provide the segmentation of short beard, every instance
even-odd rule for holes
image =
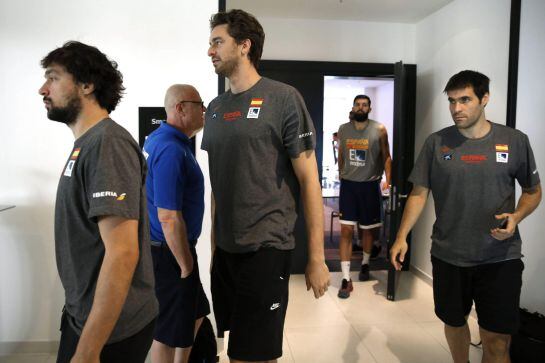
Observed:
[[[353,112],[353,119],[358,122],[363,122],[367,121],[368,117],[368,113],[360,112]]]
[[[235,59],[231,59],[231,60],[224,62],[222,66],[220,68],[216,68],[215,71],[219,76],[221,76],[229,78],[234,72],[237,68],[238,64]]]
[[[76,95],[75,95],[69,99],[67,105],[64,107],[55,107],[52,105],[51,109],[47,112],[47,117],[51,120],[63,123],[67,125],[71,125],[75,122],[81,111],[82,107],[80,98]]]

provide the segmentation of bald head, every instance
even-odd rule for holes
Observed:
[[[191,138],[200,130],[203,128],[204,118],[203,112],[207,109],[203,105],[199,92],[193,86],[186,84],[174,84],[168,88],[165,97],[164,103],[167,116],[166,122]]]
[[[198,96],[198,92],[193,86],[185,84],[174,84],[168,88],[165,97],[164,101],[164,105],[167,115],[167,119],[173,116],[176,110],[176,106],[180,101],[187,100],[195,100]]]

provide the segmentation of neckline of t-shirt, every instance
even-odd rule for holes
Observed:
[[[229,89],[229,94],[230,92],[231,97],[239,97],[243,96],[247,93],[250,92],[256,88],[266,77],[262,77],[262,75],[259,80],[256,83],[246,90],[236,94],[231,91],[231,89]]]
[[[483,136],[479,138],[469,138],[465,136],[460,132],[456,126],[454,126],[458,134],[467,141],[470,142],[478,142],[486,140],[492,136],[495,128],[495,124],[491,121],[490,120],[486,120],[490,125],[491,126],[489,131]]]
[[[105,125],[107,120],[113,121],[110,117],[106,117],[98,122],[90,128],[82,135],[77,139],[76,138],[75,143],[79,143],[83,142],[86,138],[91,137],[88,135],[93,135],[91,134],[98,132],[95,130],[98,130]]]
[[[355,122],[349,121],[349,123],[353,129],[354,130],[358,132],[362,132],[367,130],[370,126],[373,120],[372,120],[368,118],[367,121],[369,121],[366,126],[362,129],[360,130],[356,128]]]

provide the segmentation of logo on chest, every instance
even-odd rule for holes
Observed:
[[[453,150],[446,146],[442,146],[441,149],[442,156],[443,160],[449,161],[453,159]]]
[[[249,119],[257,119],[259,116],[260,111],[261,107],[263,104],[263,98],[252,98],[251,101],[250,106],[248,110],[247,117]]]
[[[73,172],[74,167],[81,150],[81,148],[78,148],[74,149],[69,161],[68,162],[65,168],[63,175],[69,177],[71,177]]]
[[[497,144],[495,145],[496,155],[496,162],[501,163],[508,163],[508,159],[509,153],[508,154],[509,148],[507,144]]]
[[[488,159],[486,155],[470,154],[466,154],[468,155],[461,155],[460,160],[467,164],[479,164],[487,160]]]
[[[232,112],[228,112],[223,114],[223,117],[224,121],[234,121],[242,117],[242,115],[241,111],[234,111]]]
[[[501,163],[508,163],[508,158],[509,154],[506,152],[496,152],[496,162]]]

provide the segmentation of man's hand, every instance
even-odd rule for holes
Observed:
[[[505,225],[499,226],[499,227],[491,229],[490,233],[492,237],[498,240],[504,240],[510,238],[514,234],[516,227],[518,223],[514,214],[506,213],[502,213],[504,214],[495,215],[496,221],[497,219],[499,224],[502,219],[506,221]]]
[[[183,261],[180,266],[181,272],[181,277],[182,279],[187,277],[192,273],[194,266],[193,256],[192,256],[190,252],[187,256],[185,256]]]
[[[397,271],[401,270],[405,255],[408,249],[408,245],[405,239],[396,239],[396,240],[393,246],[391,247],[390,252],[390,260],[392,264]],[[399,256],[399,260],[398,262],[398,258]]]
[[[383,180],[381,182],[381,190],[383,194],[388,194],[389,192],[390,185],[387,181]]]
[[[324,261],[319,262],[315,262],[309,261],[306,268],[305,275],[307,290],[313,289],[314,295],[316,299],[317,299],[324,295],[327,290],[330,283],[329,271],[327,266]]]

